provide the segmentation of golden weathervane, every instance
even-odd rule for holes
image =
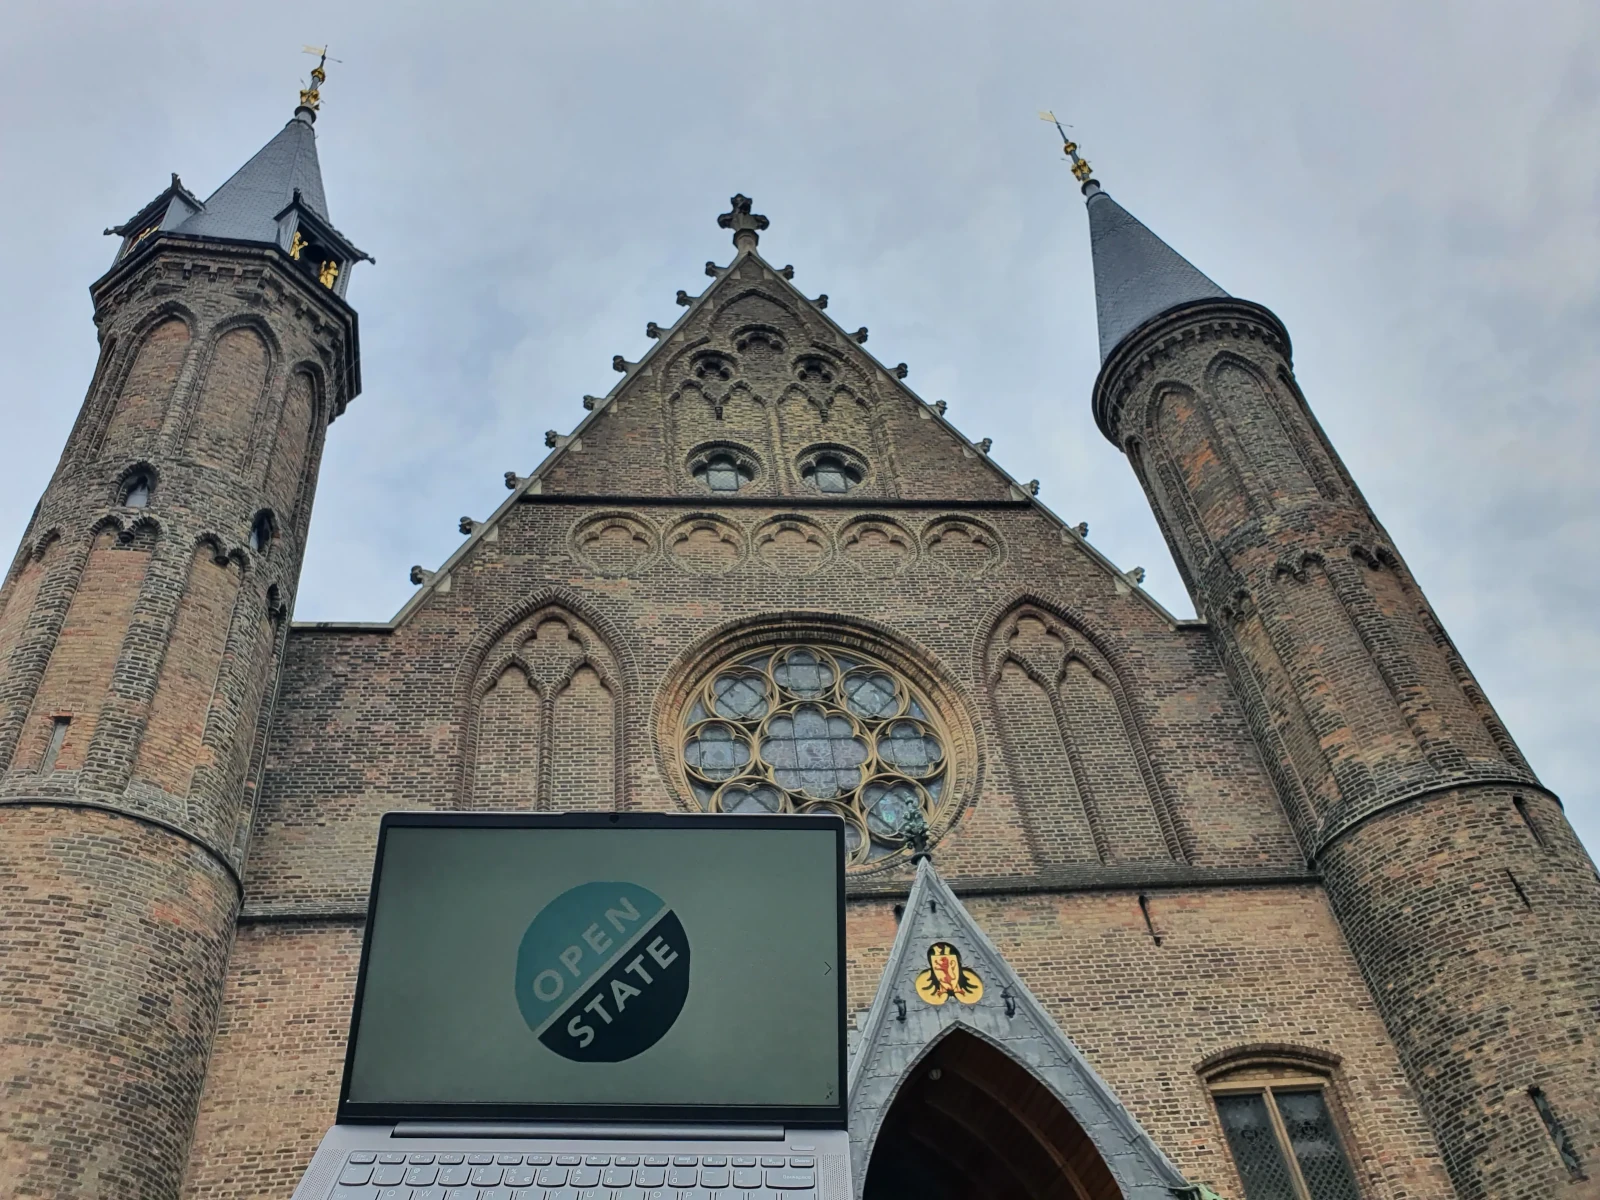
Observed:
[[[327,46],[317,47],[307,45],[303,47],[303,53],[319,56],[319,63],[310,71],[311,86],[300,90],[300,105],[310,109],[314,112],[320,108],[320,88],[326,79],[325,63],[329,61],[327,53]],[[331,61],[340,62],[336,59]]]
[[[1087,183],[1093,174],[1090,164],[1078,154],[1078,145],[1069,138],[1063,126],[1052,111],[1042,111],[1038,114],[1040,119],[1054,124],[1060,134],[1063,144],[1063,150],[1070,160],[1072,172],[1080,183]]]

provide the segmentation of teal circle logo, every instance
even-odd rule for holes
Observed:
[[[688,995],[691,950],[681,920],[659,896],[640,885],[623,882],[590,882],[571,888],[548,903],[531,922],[520,943],[515,978],[516,999],[526,1023],[544,1046],[567,1059],[583,1062],[618,1062],[634,1057],[657,1043],[675,1023]]]

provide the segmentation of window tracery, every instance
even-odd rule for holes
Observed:
[[[741,654],[721,665],[692,691],[680,724],[680,755],[691,791],[705,809],[716,812],[819,812],[839,815],[846,823],[849,861],[859,865],[889,856],[906,844],[905,822],[916,811],[933,826],[950,795],[948,738],[931,703],[903,674],[865,652],[810,642],[767,647]]]

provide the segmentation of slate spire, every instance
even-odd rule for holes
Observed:
[[[313,86],[300,90],[298,107],[286,125],[202,203],[184,189],[174,175],[172,186],[130,221],[106,232],[123,235],[118,262],[146,246],[156,234],[276,247],[341,299],[346,293],[350,267],[358,260],[373,261],[334,228],[329,219],[313,127],[320,104],[320,87],[326,78],[324,54],[311,73]]]
[[[1190,302],[1227,297],[1227,293],[1147,228],[1104,192],[1076,145],[1051,113],[1041,113],[1041,118],[1055,123],[1063,138],[1063,149],[1086,198],[1095,278],[1100,351],[1103,363],[1128,335],[1154,317]]]

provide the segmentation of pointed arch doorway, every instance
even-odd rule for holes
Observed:
[[[875,1141],[864,1186],[864,1200],[1120,1200],[1123,1195],[1088,1135],[1052,1092],[1010,1056],[959,1028],[941,1039],[920,1062],[898,1092]]]

